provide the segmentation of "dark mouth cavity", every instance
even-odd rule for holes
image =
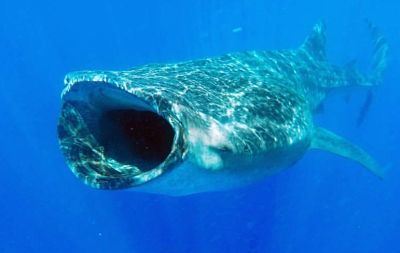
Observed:
[[[151,111],[141,111],[130,108],[124,108],[122,109],[115,109],[107,110],[101,113],[99,120],[98,136],[95,136],[100,145],[104,147],[104,151],[105,155],[121,163],[135,165],[142,171],[147,171],[152,169],[164,161],[171,151],[174,135],[173,127],[162,117]]]

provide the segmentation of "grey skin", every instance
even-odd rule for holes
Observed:
[[[65,79],[65,87],[62,93],[62,107],[58,127],[58,134],[60,145],[69,166],[76,176],[92,187],[103,189],[117,189],[130,188],[134,190],[172,195],[184,195],[207,191],[224,190],[252,183],[296,163],[308,149],[322,149],[356,161],[376,175],[383,177],[383,171],[368,154],[345,139],[313,124],[312,116],[331,89],[349,86],[371,86],[379,83],[386,64],[387,44],[374,26],[370,26],[375,47],[371,74],[363,75],[352,66],[338,67],[327,62],[325,54],[325,36],[323,23],[319,23],[301,46],[293,50],[263,51],[252,51],[228,54],[218,57],[168,64],[151,64],[134,68],[127,71],[82,71],[68,74]]]

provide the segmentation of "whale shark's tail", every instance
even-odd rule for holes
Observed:
[[[368,77],[369,80],[371,84],[378,84],[381,82],[383,73],[386,68],[387,63],[387,59],[388,45],[386,40],[378,28],[374,25],[368,20],[367,21],[370,30],[374,45],[374,50],[372,63],[371,68],[371,73]]]
[[[368,74],[363,74],[356,69],[354,64],[349,64],[345,66],[345,70],[349,79],[354,82],[349,85],[368,86],[374,86],[380,84],[382,81],[382,77],[387,65],[387,60],[388,46],[387,42],[385,38],[380,31],[378,27],[373,24],[368,20],[367,21],[368,27],[370,31],[374,47],[373,50],[372,59],[369,72]]]
[[[388,45],[385,39],[377,27],[367,20],[368,26],[373,40],[374,48],[370,70],[370,74],[366,76],[366,80],[359,85],[366,86],[372,86],[380,84],[382,80],[383,73],[386,68],[387,63],[387,59]],[[356,123],[357,127],[358,127],[362,124],[364,120],[372,101],[373,94],[371,90],[369,90],[366,97],[364,102],[361,107]]]
[[[332,88],[350,86],[371,86],[378,85],[382,80],[382,76],[387,64],[387,59],[388,45],[386,40],[378,28],[367,19],[367,22],[371,35],[374,46],[370,70],[368,74],[361,73],[356,67],[354,61],[340,68],[335,66],[334,70],[336,78],[330,79],[334,81],[328,82],[328,88]],[[300,49],[307,53],[308,56],[319,62],[326,62],[327,60],[325,46],[326,42],[325,27],[325,23],[321,21],[314,26],[312,31],[301,46]]]
[[[308,36],[303,44],[300,48],[306,55],[317,63],[316,66],[320,68],[321,76],[325,78],[320,86],[327,92],[331,89],[352,86],[374,86],[379,84],[382,80],[383,73],[386,67],[388,46],[386,41],[380,32],[379,29],[368,21],[368,25],[371,32],[374,45],[371,68],[369,74],[363,74],[355,68],[354,62],[343,67],[334,66],[328,63],[326,58],[325,47],[326,38],[325,35],[325,26],[323,22],[320,22],[314,26],[312,33]],[[315,127],[310,149],[315,149],[324,150],[352,160],[361,164],[371,172],[382,179],[385,173],[382,167],[366,152],[349,141],[323,128]],[[370,95],[366,101],[366,106],[361,113],[365,114],[371,99]]]

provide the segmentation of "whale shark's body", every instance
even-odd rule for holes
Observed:
[[[73,172],[87,184],[95,188],[108,189],[132,188],[136,190],[175,195],[183,195],[206,191],[221,190],[252,183],[291,165],[300,159],[308,149],[322,149],[355,160],[378,176],[382,176],[382,171],[375,161],[365,152],[344,139],[313,124],[312,116],[329,91],[335,88],[349,86],[370,86],[379,83],[385,64],[387,44],[375,27],[371,26],[375,43],[375,52],[372,72],[368,75],[362,75],[353,66],[339,67],[326,62],[324,24],[318,23],[300,48],[293,50],[265,51],[253,51],[227,54],[223,56],[172,64],[151,64],[124,71],[85,71],[68,74],[65,79],[66,86],[62,94],[63,103],[58,129],[61,148]]]

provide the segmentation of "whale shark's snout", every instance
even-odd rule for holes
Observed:
[[[164,105],[154,94],[143,94],[142,98],[132,94],[122,88],[110,83],[102,81],[75,81],[62,96],[63,103],[58,128],[58,134],[61,148],[73,172],[87,184],[93,187],[103,189],[115,189],[126,188],[147,182],[159,176],[181,162],[184,150],[181,127],[170,113],[168,106]]]

